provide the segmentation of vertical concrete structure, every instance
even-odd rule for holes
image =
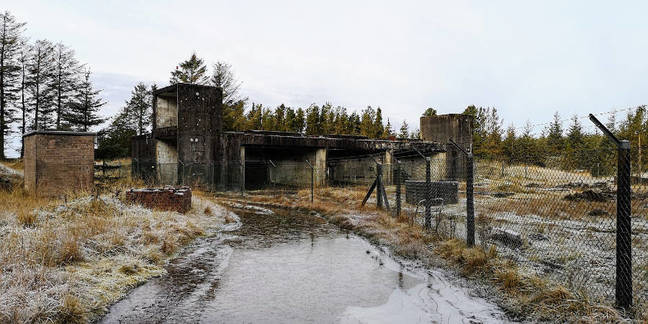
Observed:
[[[39,196],[46,197],[60,196],[69,192],[92,189],[94,178],[94,145],[95,133],[88,133],[57,131],[35,131],[24,135],[25,150],[24,155],[24,185],[26,190]]]
[[[218,159],[218,153],[214,150],[222,132],[222,88],[215,87],[180,83],[159,89],[153,93],[153,133],[154,159],[157,166],[157,177],[160,182],[170,184],[187,183],[212,183],[218,176],[213,174],[220,169],[213,162]]]
[[[448,143],[450,139],[454,140],[457,144],[467,150],[472,149],[472,116],[460,114],[445,114],[447,115],[429,116],[422,116],[420,119],[420,128],[423,141],[433,141],[444,144]],[[452,145],[446,145],[446,179],[453,180],[464,179],[465,174],[466,157]]]

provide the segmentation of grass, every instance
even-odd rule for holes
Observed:
[[[152,277],[164,274],[164,263],[193,239],[226,222],[223,209],[209,201],[205,195],[194,191],[193,209],[186,214],[150,210],[134,205],[125,205],[118,199],[128,188],[142,184],[138,182],[124,179],[104,188],[101,195],[86,193],[77,193],[60,200],[34,197],[23,191],[19,183],[11,190],[0,190],[0,200],[3,208],[0,212],[0,272],[0,322],[25,323],[40,322],[63,323],[82,323],[94,321],[111,305],[131,289]]]
[[[24,169],[24,164],[22,159],[13,159],[9,160],[1,161],[4,165],[12,169],[19,171],[23,171]]]

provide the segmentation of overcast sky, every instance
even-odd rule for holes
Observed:
[[[63,42],[75,50],[79,59],[94,70],[96,83],[110,103],[105,114],[112,114],[121,106],[135,83],[141,81],[167,84],[170,70],[194,51],[211,64],[218,60],[228,61],[243,84],[242,91],[254,102],[274,106],[284,103],[295,107],[327,102],[359,110],[368,105],[379,106],[396,127],[405,119],[417,129],[419,116],[426,107],[434,107],[441,113],[460,112],[468,105],[497,107],[506,125],[522,126],[529,119],[533,124],[549,121],[556,110],[564,117],[623,108],[648,103],[648,26],[645,22],[648,2],[573,1],[276,1],[57,1],[2,0],[0,8],[8,10],[27,24],[27,34],[32,40],[42,38]]]

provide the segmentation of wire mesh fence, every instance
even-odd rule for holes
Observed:
[[[477,157],[468,159],[468,154],[444,152],[421,154],[394,155],[389,160],[384,153],[351,158],[333,158],[323,162],[303,160],[297,161],[253,160],[200,164],[132,162],[128,170],[153,184],[202,185],[211,190],[230,190],[250,194],[306,191],[316,200],[322,189],[333,190],[353,187],[365,191],[374,186],[373,194],[366,196],[366,203],[379,205],[393,213],[425,228],[442,238],[458,238],[485,247],[495,246],[499,255],[512,261],[523,271],[559,284],[592,300],[610,304],[618,303],[618,291],[630,292],[634,305],[644,305],[648,300],[648,182],[640,172],[631,174],[630,192],[620,194],[618,172],[619,151],[611,146],[594,150],[574,152],[556,152],[537,163],[533,156],[519,156],[513,159],[502,159]],[[617,216],[629,202],[631,242],[617,241]],[[631,246],[631,269],[623,268],[617,257]],[[632,291],[623,285],[623,276],[632,279]],[[471,210],[474,210],[474,224],[470,222]],[[622,289],[616,289],[621,280]]]

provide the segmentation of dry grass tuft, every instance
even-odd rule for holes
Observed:
[[[32,212],[23,210],[22,209],[17,212],[16,218],[19,224],[26,227],[31,227],[35,224],[37,220],[37,216]]]
[[[62,300],[59,312],[61,313],[60,319],[62,323],[83,323],[87,322],[87,316],[83,305],[80,299],[75,296],[70,294],[66,294],[62,299]]]
[[[178,247],[177,239],[172,235],[168,235],[166,236],[165,236],[162,242],[162,243],[160,250],[167,255],[171,255],[175,252]]]
[[[502,285],[503,288],[509,293],[515,294],[522,286],[523,280],[517,269],[513,266],[510,268],[499,269],[495,271],[494,276],[496,282]]]
[[[119,273],[120,272],[127,275],[132,275],[137,273],[141,270],[140,269],[137,264],[124,264],[126,265],[122,265],[119,269]]]
[[[58,264],[68,264],[84,260],[84,258],[80,248],[79,237],[72,234],[68,234],[61,239],[61,243],[59,251],[58,260]]]

